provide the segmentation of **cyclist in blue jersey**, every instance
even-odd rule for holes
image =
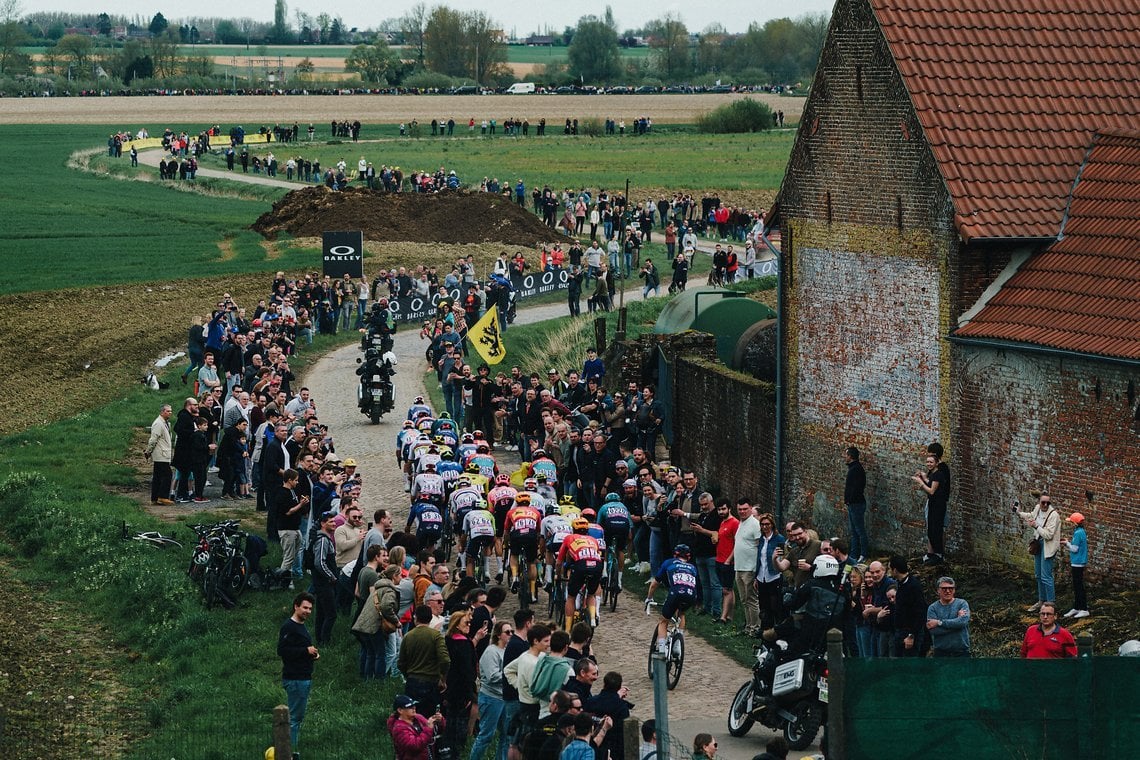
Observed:
[[[422,550],[433,551],[443,532],[443,516],[439,508],[433,503],[425,501],[414,504],[410,510],[409,517],[405,532],[411,532],[414,524],[416,537]]]
[[[687,544],[678,544],[674,550],[674,557],[662,563],[656,576],[651,580],[647,594],[647,602],[651,599],[659,586],[665,586],[669,592],[665,602],[660,608],[661,617],[657,625],[657,640],[659,650],[664,653],[668,622],[679,612],[679,628],[683,630],[685,626],[685,610],[692,606],[697,598],[697,582],[698,574],[696,566],[691,563],[691,551]]]
[[[622,570],[625,560],[625,550],[629,540],[632,528],[632,520],[628,509],[623,502],[620,494],[611,492],[607,495],[598,515],[598,522],[603,529],[606,545],[613,548],[616,553],[616,564],[618,587],[622,589]]]
[[[426,403],[423,396],[416,396],[413,403],[408,410],[407,417],[408,420],[416,420],[421,414],[425,413],[430,416],[433,414],[431,406]]]

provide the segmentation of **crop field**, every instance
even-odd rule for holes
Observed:
[[[692,124],[702,114],[740,98],[752,98],[784,112],[787,124],[797,123],[806,98],[768,94],[550,95],[485,95],[481,96],[421,95],[240,96],[61,98],[0,98],[0,124],[111,124],[116,129],[137,130],[140,126],[161,127],[177,124],[242,124],[246,126],[296,121],[326,126],[331,119],[359,119],[368,127],[380,124],[395,125],[416,118],[423,124],[436,117],[452,115],[458,120],[518,117],[536,123],[540,117],[552,122],[572,118],[623,118],[629,121],[638,116],[650,116],[657,124]]]

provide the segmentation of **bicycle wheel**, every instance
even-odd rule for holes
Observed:
[[[673,690],[679,682],[683,666],[684,658],[684,637],[678,630],[669,640],[669,650],[668,659],[666,665],[666,685],[669,690]]]
[[[244,556],[236,555],[229,558],[223,576],[225,580],[225,588],[230,597],[234,599],[238,598],[246,587],[249,573],[248,563]]]
[[[220,579],[220,571],[212,565],[207,567],[202,577],[202,586],[207,610],[211,609],[218,600],[219,596],[218,590]]]
[[[607,591],[609,608],[611,612],[616,612],[617,606],[617,600],[621,590],[618,578],[615,572],[611,572],[608,582],[608,587]]]

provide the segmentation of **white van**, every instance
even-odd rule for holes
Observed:
[[[535,84],[531,82],[517,82],[509,87],[506,91],[507,94],[533,94],[535,91]]]

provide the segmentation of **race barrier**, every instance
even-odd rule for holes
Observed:
[[[514,288],[516,303],[542,294],[568,289],[568,271],[564,269],[551,269],[544,271],[521,275],[512,274],[511,283]],[[437,291],[428,297],[413,295],[389,299],[389,312],[395,322],[405,322],[420,321],[434,317],[439,302],[444,295]],[[463,284],[446,292],[459,309],[467,291],[467,284]],[[480,298],[485,297],[485,292],[482,288],[485,283],[480,282]],[[487,304],[483,303],[483,311],[487,309]]]

